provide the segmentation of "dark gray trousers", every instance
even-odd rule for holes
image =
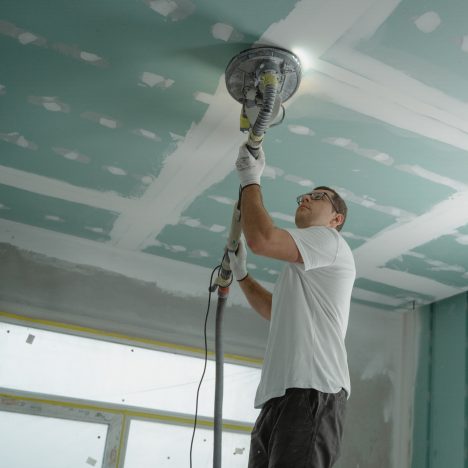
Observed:
[[[336,394],[329,394],[320,392],[314,389],[291,388],[287,390],[284,396],[271,399],[263,406],[252,431],[250,451],[248,468],[331,468],[339,456],[346,406],[347,396],[344,390]]]

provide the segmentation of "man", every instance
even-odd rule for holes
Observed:
[[[344,341],[348,322],[351,293],[355,277],[355,266],[351,250],[338,231],[342,228],[347,212],[346,204],[335,191],[327,187],[318,187],[310,193],[297,197],[298,206],[295,217],[296,229],[279,229],[273,223],[262,203],[260,180],[266,162],[262,149],[256,160],[244,144],[240,149],[236,165],[242,186],[241,203],[242,230],[249,247],[255,254],[286,261],[272,295],[249,275],[246,268],[246,250],[242,241],[236,254],[229,253],[233,273],[250,304],[260,315],[271,321],[261,379],[255,399],[255,408],[262,408],[252,432],[249,462],[249,468],[331,468],[339,456],[346,402],[350,394],[350,382]]]

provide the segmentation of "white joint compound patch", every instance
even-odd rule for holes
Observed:
[[[232,33],[233,33],[234,29],[233,27],[227,24],[221,23],[217,23],[212,26],[211,32],[214,38],[222,40],[226,42],[230,39]]]
[[[414,20],[414,23],[419,30],[425,33],[431,33],[437,29],[441,23],[440,17],[437,13],[433,11],[429,11]]]
[[[202,229],[217,233],[224,232],[226,228],[225,226],[217,225],[219,224],[214,224],[210,226],[203,225],[199,219],[195,219],[187,217],[181,217],[179,223],[182,224],[189,226],[189,227]]]
[[[38,46],[46,46],[47,40],[31,32],[18,28],[15,24],[4,21],[0,21],[0,33],[13,38],[16,38],[21,44],[26,45],[32,44]]]
[[[154,178],[150,176],[142,176],[140,181],[146,185],[150,185],[154,180]]]
[[[206,258],[210,257],[209,253],[203,250],[194,250],[189,253],[189,257],[196,258]]]
[[[311,136],[315,135],[315,132],[311,129],[307,127],[298,125],[288,125],[288,130],[292,133],[299,135],[306,136]]]
[[[441,175],[437,174],[417,165],[396,165],[396,169],[412,174],[438,184],[447,186],[457,191],[468,191],[468,185],[463,183]]]
[[[132,132],[133,133],[137,135],[142,136],[146,138],[157,142],[161,142],[162,140],[160,136],[153,132],[148,130],[142,129],[137,129]]]
[[[468,235],[458,235],[455,240],[460,244],[464,245],[468,245]]]
[[[270,215],[272,218],[281,220],[286,221],[291,223],[295,223],[295,217],[290,215],[285,214],[278,212],[271,212]]]
[[[115,119],[111,117],[103,115],[90,111],[81,114],[81,117],[94,122],[105,127],[113,129],[117,128],[122,127],[121,123]]]
[[[149,72],[143,72],[140,78],[140,84],[145,86],[152,87],[157,86],[161,88],[168,88],[174,84],[174,80],[170,79],[167,79],[162,76]]]
[[[226,227],[221,225],[215,224],[213,224],[209,229],[209,231],[213,232],[218,233],[224,232],[226,229]]]
[[[157,247],[161,247],[168,251],[175,253],[179,253],[188,251],[187,250],[187,248],[183,246],[179,245],[171,245],[157,240],[156,239],[152,245]]]
[[[186,218],[181,218],[181,223],[191,227],[200,227],[201,225],[201,224],[200,220],[196,219]]]
[[[461,38],[461,45],[460,43],[461,49],[462,51],[468,53],[468,35],[466,35]]]
[[[109,64],[106,59],[96,54],[89,52],[81,50],[78,46],[60,43],[52,44],[51,48],[66,56],[75,58],[76,59],[83,63],[85,63],[103,68],[107,68]]]
[[[0,95],[5,95],[6,93],[6,87],[4,85],[0,84]]]
[[[267,268],[263,268],[263,271],[267,272],[269,275],[274,276],[279,275],[279,271],[272,269]]]
[[[264,169],[263,176],[264,176],[268,178],[275,179],[278,177],[282,177],[285,173],[284,170],[278,167],[270,166],[271,165],[266,165]]]
[[[184,140],[184,136],[176,134],[172,132],[169,132],[170,135],[173,141],[179,142]]]
[[[90,64],[101,67],[107,67],[109,64],[105,59],[96,54],[80,50],[78,46],[61,43],[48,43],[47,39],[31,32],[18,28],[15,24],[4,21],[0,21],[0,33],[17,39],[22,45],[32,45],[42,47],[81,61]]]
[[[85,226],[85,229],[98,234],[104,234],[105,232],[102,228],[98,227],[95,227]]]
[[[236,201],[233,199],[228,198],[223,196],[220,196],[210,195],[208,198],[212,199],[217,202],[222,204],[227,205],[233,206]]]
[[[112,166],[104,166],[103,168],[109,172],[114,175],[121,176],[126,176],[127,174],[128,173],[124,170],[120,168]]]
[[[47,220],[57,222],[62,222],[65,221],[61,218],[57,216],[53,215],[46,215],[44,218]]]
[[[68,160],[83,163],[85,164],[90,162],[91,158],[74,150],[69,149],[60,147],[53,147],[52,150],[57,154],[63,157]]]
[[[34,42],[39,39],[38,36],[37,36],[32,33],[28,32],[24,32],[18,35],[18,40],[21,44],[26,45]]]
[[[429,266],[431,271],[443,271],[452,272],[465,273],[465,268],[459,265],[451,265],[441,261],[432,259],[421,253],[413,251],[407,251],[404,255],[419,259],[425,262]],[[403,256],[400,256],[399,259],[401,261],[403,260]]]
[[[349,190],[341,187],[333,187],[344,199],[360,205],[367,208],[387,214],[394,217],[398,218],[397,220],[401,222],[405,221],[406,222],[415,218],[416,215],[399,208],[389,206],[385,206],[377,204],[374,200],[369,197],[365,196],[359,196],[355,194]]]
[[[114,120],[102,117],[99,120],[99,124],[101,124],[103,126],[114,129],[117,128],[117,122]]]
[[[195,10],[195,5],[189,0],[145,0],[145,2],[152,10],[165,17],[169,17],[173,21],[179,21],[184,19],[191,15]]]
[[[231,25],[223,23],[217,23],[212,26],[211,32],[213,37],[217,39],[221,40],[225,42],[238,42],[244,40],[244,35],[235,29]]]
[[[198,92],[194,93],[194,99],[198,101],[210,105],[213,100],[213,95],[203,92]]]
[[[17,132],[12,132],[10,133],[0,133],[0,139],[9,143],[14,144],[23,148],[31,150],[37,150],[39,146],[35,143],[26,139],[24,136]]]
[[[56,97],[40,96],[28,96],[28,102],[35,105],[41,106],[49,111],[56,112],[61,112],[70,113],[70,106],[60,101],[60,99]]]
[[[166,17],[177,10],[177,4],[175,1],[169,0],[152,0],[147,2],[151,9],[161,15]]]
[[[394,159],[389,155],[385,153],[378,150],[363,148],[359,146],[356,142],[354,142],[350,139],[339,137],[329,137],[322,140],[325,143],[335,146],[341,147],[361,156],[368,158],[385,165],[390,166],[394,163]]]
[[[85,61],[88,62],[92,62],[92,63],[101,61],[104,59],[96,54],[84,51],[81,51],[80,54],[80,58]]]
[[[311,187],[315,184],[309,179],[305,179],[302,177],[297,176],[289,174],[288,174],[284,176],[285,180],[299,185],[303,187]]]

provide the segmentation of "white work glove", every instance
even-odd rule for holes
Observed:
[[[228,251],[228,254],[230,262],[230,267],[234,277],[238,282],[246,278],[248,274],[246,265],[247,253],[244,240],[241,238],[239,242],[237,252]]]
[[[265,167],[265,155],[261,146],[259,149],[259,154],[257,159],[255,159],[247,148],[245,144],[240,146],[238,157],[236,161],[236,165],[242,188],[246,187],[248,185],[256,184],[260,185],[260,179]]]

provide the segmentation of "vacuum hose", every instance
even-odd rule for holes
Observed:
[[[218,288],[218,299],[216,315],[216,328],[215,343],[216,365],[215,395],[214,410],[214,440],[213,463],[213,468],[221,468],[222,442],[222,416],[223,394],[223,386],[224,374],[223,370],[224,364],[223,335],[222,337],[222,325],[224,309],[227,299],[229,288]]]
[[[273,112],[278,90],[278,79],[276,71],[270,70],[263,73],[261,77],[261,81],[264,87],[263,98],[263,105],[254,124],[249,133],[247,144],[247,146],[253,156],[257,158],[264,138],[264,134],[270,123]]]
[[[216,365],[216,373],[214,415],[214,437],[213,468],[221,468],[223,387],[223,376],[224,356],[222,338],[222,329],[223,313],[229,292],[229,287],[232,277],[227,251],[236,252],[241,234],[240,211],[240,195],[239,200],[234,207],[229,235],[220,271],[216,283],[218,287],[218,299],[216,317],[215,353]],[[253,126],[250,131],[247,146],[252,155],[257,158],[262,144],[265,132],[269,125],[277,95],[278,85],[277,73],[273,71],[265,71],[260,78],[264,87],[262,107]]]

